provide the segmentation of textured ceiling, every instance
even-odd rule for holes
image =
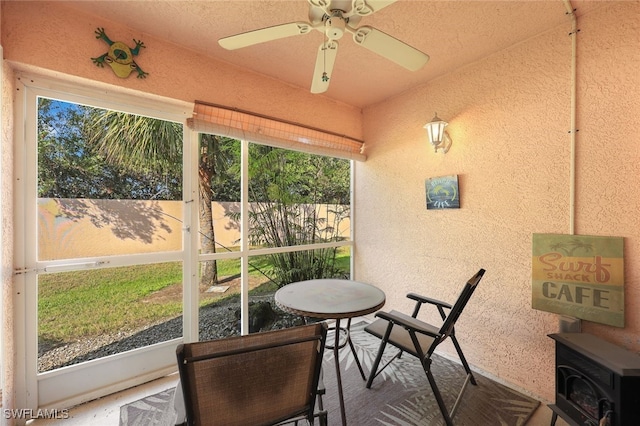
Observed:
[[[319,95],[362,108],[398,94],[529,38],[561,25],[572,28],[563,0],[530,1],[526,0],[494,1],[466,0],[399,0],[374,14],[363,18],[356,26],[370,25],[428,54],[431,59],[421,70],[411,72],[355,44],[348,33],[339,42],[339,49],[328,91]],[[239,33],[289,22],[310,20],[308,0],[195,0],[183,1],[149,0],[144,1],[88,1],[64,2],[71,7],[121,23],[137,31],[161,38],[226,62],[274,78],[309,91],[318,47],[323,42],[323,34],[317,31],[230,51],[220,48],[218,39]],[[571,5],[579,16],[603,3],[590,0],[572,0]]]

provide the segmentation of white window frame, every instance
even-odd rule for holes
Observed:
[[[350,162],[350,233],[349,240],[335,242],[271,248],[249,249],[248,236],[245,230],[249,229],[248,213],[249,209],[248,183],[249,165],[249,144],[254,143],[243,138],[241,142],[241,225],[240,250],[232,252],[199,254],[197,262],[228,259],[240,259],[241,263],[241,335],[249,334],[249,258],[254,256],[337,247],[350,247],[350,279],[354,278],[354,208],[354,159],[341,158]],[[307,150],[300,151],[313,155],[329,156],[325,153],[314,153]],[[199,141],[198,132],[196,132],[193,140]],[[284,149],[295,150],[291,148],[279,148]]]
[[[15,232],[14,254],[16,271],[15,328],[16,351],[23,356],[17,357],[15,369],[16,385],[16,406],[35,409],[68,407],[146,382],[176,371],[175,346],[183,340],[191,338],[188,327],[183,327],[183,337],[130,351],[43,373],[37,373],[37,339],[32,339],[37,333],[37,298],[36,275],[46,267],[68,268],[71,260],[41,261],[37,259],[37,248],[33,244],[36,239],[36,212],[31,207],[37,194],[37,148],[33,143],[36,138],[37,123],[33,122],[38,110],[33,100],[40,96],[101,108],[105,108],[182,123],[184,130],[183,163],[183,227],[182,250],[169,252],[109,257],[109,267],[179,260],[183,265],[183,317],[186,325],[194,309],[191,305],[191,285],[195,263],[192,253],[194,236],[190,231],[197,215],[192,202],[198,193],[192,186],[194,172],[191,167],[196,153],[191,149],[193,132],[186,127],[186,120],[191,113],[192,104],[164,99],[106,87],[100,89],[78,83],[54,80],[38,75],[18,74],[16,85],[21,94],[16,97],[15,168],[15,208],[14,212]],[[120,373],[119,369],[111,366],[126,365],[138,370],[137,374]],[[91,388],[80,392],[76,389],[84,382],[93,383]],[[83,258],[82,263],[91,263],[93,259]],[[88,372],[97,367],[97,374]],[[92,378],[91,382],[86,380],[88,373]]]

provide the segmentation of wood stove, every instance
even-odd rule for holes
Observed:
[[[560,333],[548,335],[556,341],[556,364],[555,368],[556,396],[555,404],[549,405],[553,412],[551,426],[555,425],[558,416],[573,426],[633,426],[640,425],[640,356],[587,333]]]

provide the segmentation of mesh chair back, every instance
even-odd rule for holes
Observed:
[[[442,325],[440,330],[441,340],[446,339],[453,332],[455,324],[472,295],[483,276],[485,271],[484,269],[480,269],[477,273],[468,280],[461,293]]]
[[[303,326],[224,339],[180,345],[177,350],[178,363],[185,401],[188,424],[199,425],[269,425],[300,415],[313,417],[316,392],[319,378],[327,326],[323,323]]]

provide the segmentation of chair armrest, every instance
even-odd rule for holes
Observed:
[[[414,293],[408,293],[406,297],[414,300],[421,303],[426,303],[434,305],[443,307],[444,308],[450,309],[453,307],[450,304],[436,299],[430,298]]]
[[[399,312],[394,310],[395,311],[388,312],[380,311],[374,316],[382,318],[395,324],[403,327],[408,330],[412,330],[432,337],[438,337],[440,334],[439,329],[429,324],[405,314]]]

